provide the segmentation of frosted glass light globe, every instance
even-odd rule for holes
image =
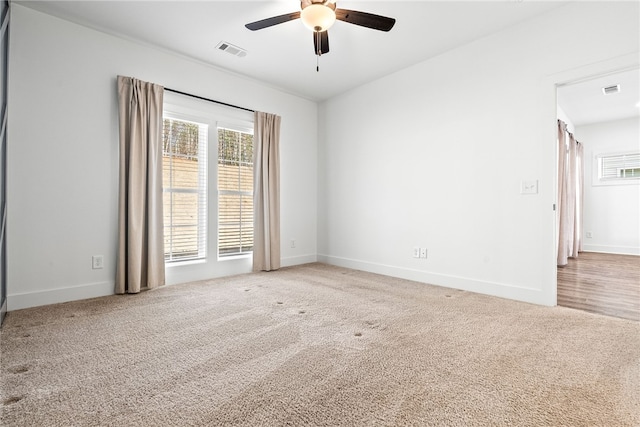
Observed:
[[[322,32],[327,30],[335,23],[336,19],[335,11],[331,8],[322,4],[311,4],[303,9],[301,12],[301,19],[306,27],[313,31]]]

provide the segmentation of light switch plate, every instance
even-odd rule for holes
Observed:
[[[522,180],[521,183],[520,194],[537,194],[538,192],[538,181],[536,180]]]

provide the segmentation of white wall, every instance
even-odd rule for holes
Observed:
[[[638,64],[638,3],[575,2],[549,14],[475,42],[341,95],[318,106],[314,103],[180,57],[93,31],[13,4],[11,30],[8,201],[9,309],[113,293],[117,214],[117,123],[115,77],[120,74],[283,116],[281,158],[283,264],[319,260],[469,290],[545,304],[555,304],[555,178],[555,84]],[[214,265],[214,270],[170,271],[169,280],[177,282],[248,270],[248,263]],[[521,180],[538,180],[538,195],[519,195]],[[425,260],[411,258],[413,246],[428,247],[430,256]],[[91,255],[105,255],[105,270],[91,270]],[[289,239],[297,239],[297,249],[288,248]]]
[[[556,84],[638,62],[639,38],[638,3],[576,2],[535,19],[444,54],[358,88],[320,104],[319,174],[319,261],[547,305],[556,304],[555,213],[551,208],[556,201]],[[538,180],[538,195],[519,195],[521,180]],[[427,260],[412,258],[414,245],[428,248]]]
[[[584,144],[585,160],[585,186],[584,209],[583,250],[590,251],[640,255],[640,180],[634,180],[630,184],[606,185],[598,185],[597,176],[597,163],[595,156],[605,154],[613,154],[629,152],[640,152],[640,117],[628,119],[578,126],[575,133],[577,140]],[[592,233],[591,239],[584,236],[588,230]]]
[[[117,228],[118,136],[116,93],[116,75],[123,75],[157,83],[172,88],[282,116],[281,141],[281,225],[283,242],[296,238],[297,248],[291,249],[287,243],[282,245],[283,265],[289,265],[316,260],[317,116],[316,103],[275,90],[258,82],[229,74],[190,60],[104,34],[13,4],[12,9],[10,58],[8,176],[8,310],[113,293]],[[236,262],[215,263],[193,268],[168,269],[168,281],[173,283],[249,271],[250,263],[247,259]],[[104,255],[104,270],[91,270],[91,255]]]

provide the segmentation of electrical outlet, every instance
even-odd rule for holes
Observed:
[[[426,259],[427,257],[427,248],[421,248],[420,251],[420,258],[422,258]]]
[[[290,243],[290,247],[292,248],[296,248],[296,241],[295,239],[291,239]]]
[[[592,238],[592,233],[591,231],[587,231],[586,234],[586,238]]]
[[[413,250],[413,257],[415,258],[419,258],[420,256],[420,248],[418,247],[414,247]]]
[[[102,269],[103,267],[103,256],[101,255],[95,255],[97,256],[92,256],[92,268],[95,269]]]

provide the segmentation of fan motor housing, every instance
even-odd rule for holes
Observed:
[[[303,10],[307,7],[313,4],[319,4],[329,8],[335,11],[336,7],[336,6],[335,2],[328,1],[324,0],[302,0],[301,3],[301,9]]]

